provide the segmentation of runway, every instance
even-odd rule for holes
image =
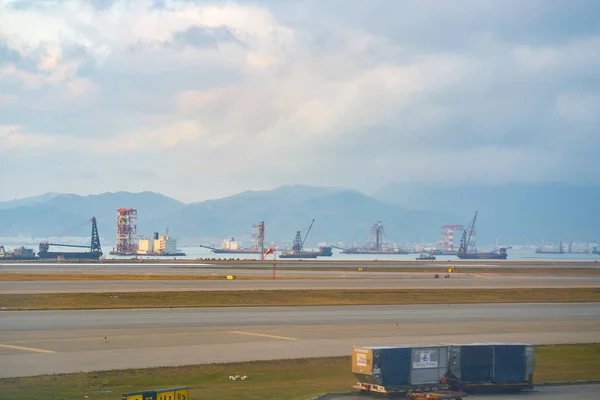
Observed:
[[[388,273],[386,278],[359,276],[355,274],[327,273],[320,278],[302,279],[291,279],[237,280],[96,280],[52,281],[0,281],[0,294],[66,293],[143,292],[172,291],[229,291],[252,290],[322,290],[365,289],[420,289],[429,290],[454,289],[544,288],[591,288],[600,287],[600,275],[584,276],[552,276],[524,275],[512,276],[488,274],[453,274],[450,279],[444,279],[443,275],[438,279],[434,279],[434,274],[404,273]]]
[[[477,341],[512,342],[527,342],[535,344],[597,342],[600,337],[600,307],[596,304],[502,304],[382,306],[202,308],[194,309],[159,309],[75,311],[46,311],[0,312],[0,377],[4,377],[112,369],[290,358],[350,355],[352,345],[426,344],[444,342],[463,343]]]
[[[249,271],[269,271],[273,265],[269,263],[258,264],[244,261],[211,263],[211,261],[182,263],[149,263],[145,262],[99,263],[46,263],[32,262],[24,263],[0,262],[0,273],[11,273],[15,272],[34,273],[108,273],[135,274],[143,273],[160,274],[196,274],[203,271],[211,270],[224,272],[228,270]],[[558,263],[514,264],[506,262],[488,262],[481,260],[466,263],[458,261],[454,263],[424,263],[416,262],[398,264],[394,263],[380,263],[371,261],[340,263],[301,261],[289,261],[283,262],[279,260],[276,265],[279,269],[288,271],[292,268],[299,270],[324,270],[330,268],[345,268],[352,270],[362,267],[368,270],[372,268],[383,269],[421,269],[429,272],[435,270],[445,270],[451,265],[455,265],[458,270],[465,270],[483,268],[491,268],[509,271],[517,269],[546,269],[551,273],[553,269],[600,269],[600,263],[562,262]]]

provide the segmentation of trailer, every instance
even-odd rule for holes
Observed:
[[[461,400],[468,395],[464,392],[460,391],[444,390],[435,390],[437,391],[425,392],[411,392],[406,396],[406,400]]]
[[[353,386],[356,389],[360,390],[361,393],[371,393],[385,395],[389,397],[404,398],[407,400],[461,400],[467,397],[466,393],[462,391],[449,390],[443,385],[434,386],[410,387],[384,387],[379,385],[359,382]]]

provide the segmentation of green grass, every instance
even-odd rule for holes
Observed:
[[[536,365],[535,382],[541,382],[572,381],[581,380],[596,380],[600,379],[600,344],[592,344],[588,345],[558,345],[538,347],[536,351]]]
[[[386,304],[433,304],[488,303],[509,302],[514,303],[537,302],[600,302],[600,288],[541,288],[537,289],[449,289],[433,291],[415,290],[317,290],[231,291],[153,292],[115,293],[36,294],[0,294],[0,308],[7,310],[36,309],[74,309],[145,308],[223,306],[296,306],[319,305],[363,305]]]
[[[327,392],[352,391],[352,386],[356,381],[352,374],[350,357],[323,358],[198,365],[193,366],[112,371],[0,379],[0,391],[2,400],[22,400],[45,399],[61,400],[82,399],[86,396],[92,400],[117,400],[125,392],[181,386],[189,386],[191,400],[200,399],[236,400],[265,399],[305,399]],[[537,346],[536,351],[536,368],[535,379],[537,383],[573,380],[587,380],[600,379],[600,344]],[[229,381],[229,375],[247,375],[248,379],[244,381]]]

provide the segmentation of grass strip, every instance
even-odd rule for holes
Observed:
[[[0,294],[0,309],[5,310],[44,309],[101,309],[134,308],[197,307],[234,306],[305,306],[328,305],[367,305],[390,304],[449,304],[472,303],[529,303],[552,302],[600,302],[600,288],[536,288],[532,289],[452,289],[430,290],[289,290],[211,291],[108,293],[77,293],[39,294]]]
[[[332,357],[304,359],[264,361],[126,370],[0,379],[0,392],[4,400],[29,400],[45,398],[59,400],[66,400],[87,398],[91,400],[111,400],[120,399],[120,395],[126,392],[182,386],[189,386],[191,399],[245,400],[254,399],[273,400],[277,399],[302,400],[327,392],[353,391],[352,386],[356,381],[351,371],[351,357]],[[600,379],[600,344],[540,346],[536,347],[536,364],[535,381],[539,383],[563,381]],[[244,381],[232,381],[227,378],[231,375],[247,375],[248,379]]]

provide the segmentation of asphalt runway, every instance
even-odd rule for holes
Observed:
[[[115,280],[29,281],[0,281],[0,294],[68,293],[140,292],[175,291],[226,291],[249,290],[330,290],[353,289],[421,289],[425,290],[456,289],[530,288],[591,288],[600,287],[600,275],[572,276],[507,275],[484,274],[454,274],[447,280],[442,273],[439,279],[434,279],[434,274],[406,273],[388,273],[388,277],[377,277],[371,275],[328,273],[318,278],[300,279],[280,279],[242,280]]]
[[[301,307],[254,307],[167,309],[62,311],[22,311],[0,312],[0,377],[23,376],[54,373],[222,362],[349,355],[353,346],[377,345],[485,342],[526,342],[536,344],[597,342],[600,337],[600,307],[596,304],[509,304]]]
[[[197,274],[211,270],[218,271],[237,270],[242,271],[241,267],[251,271],[254,268],[262,274],[273,266],[269,264],[261,264],[240,262],[230,263],[222,262],[213,264],[208,261],[200,263],[126,263],[68,263],[64,264],[52,263],[0,263],[0,273],[13,273],[17,272],[30,273],[102,273],[141,274],[145,273],[156,274]],[[439,270],[443,271],[449,267],[447,263],[424,263],[392,264],[371,262],[329,263],[324,262],[316,263],[310,261],[296,262],[284,262],[278,261],[277,267],[283,270],[289,267],[316,270],[330,268],[357,268],[361,267],[368,268],[421,268],[425,271]],[[539,269],[546,269],[550,272],[554,269],[584,268],[589,269],[600,269],[600,263],[591,264],[578,262],[566,263],[516,264],[497,262],[487,263],[483,260],[466,264],[456,263],[456,268],[460,270],[466,270],[474,268],[498,268],[505,269],[508,273],[512,269],[534,268]]]
[[[473,394],[466,397],[470,400],[513,400],[524,399],[547,400],[596,400],[600,398],[600,384],[588,384],[584,385],[576,385],[537,387],[531,391],[525,391],[519,394],[509,394],[505,395],[499,394],[489,395],[477,395]],[[337,396],[335,395],[324,397],[323,400],[356,400],[381,399],[381,396],[373,395],[363,395],[357,394],[355,395],[343,395]]]

